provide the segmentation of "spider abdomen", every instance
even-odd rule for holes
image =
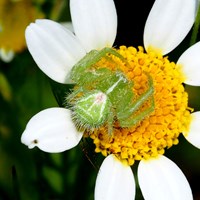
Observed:
[[[110,101],[106,94],[100,91],[92,91],[94,92],[89,92],[85,94],[78,100],[74,106],[74,114],[75,120],[79,119],[78,120],[79,125],[84,127],[87,128],[91,127],[93,128],[98,127],[104,123],[106,121],[111,105]]]

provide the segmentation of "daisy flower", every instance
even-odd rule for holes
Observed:
[[[44,16],[33,4],[32,0],[1,0],[0,3],[0,59],[4,61],[5,62],[10,62],[13,58],[15,54],[20,52],[25,49],[26,45],[25,39],[24,36],[24,32],[28,24],[34,20],[38,18],[43,18]]]
[[[188,95],[184,89],[183,83],[194,86],[200,86],[200,60],[199,56],[200,46],[199,42],[193,45],[182,54],[176,63],[170,61],[166,55],[178,46],[188,33],[193,25],[195,19],[198,2],[194,0],[156,0],[146,21],[144,32],[144,48],[140,46],[138,48],[122,46],[115,50],[125,58],[125,63],[117,57],[111,56],[115,64],[104,60],[104,67],[113,70],[120,69],[126,77],[134,82],[132,89],[136,97],[140,97],[148,88],[147,72],[153,80],[154,93],[153,97],[155,106],[153,111],[136,125],[129,127],[121,127],[116,120],[113,126],[113,136],[109,139],[106,126],[102,126],[91,131],[78,131],[76,125],[72,119],[71,109],[63,108],[51,108],[41,111],[30,119],[20,140],[30,148],[37,147],[46,152],[62,152],[76,146],[83,137],[90,137],[96,146],[95,152],[101,152],[105,157],[98,174],[95,187],[95,199],[100,200],[104,199],[127,200],[135,198],[135,179],[131,169],[135,162],[139,162],[137,176],[142,193],[145,199],[162,199],[187,200],[192,199],[192,192],[186,178],[178,166],[164,155],[166,149],[178,144],[178,137],[182,133],[189,142],[200,149],[200,135],[198,134],[200,115],[199,111],[191,113],[192,109],[188,105]],[[117,22],[116,10],[113,0],[70,0],[70,7],[74,34],[59,24],[49,20],[38,20],[26,28],[26,39],[29,51],[40,69],[48,76],[55,81],[65,84],[70,82],[70,71],[87,53],[94,49],[100,50],[106,47],[112,47],[116,36]],[[137,115],[150,105],[147,100],[136,113]]]

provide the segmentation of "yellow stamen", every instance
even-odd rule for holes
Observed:
[[[107,132],[107,127],[104,126],[95,130],[89,134],[85,132],[85,137],[90,136],[93,140],[96,147],[95,152],[100,152],[105,156],[112,154],[116,155],[121,161],[129,165],[133,165],[136,160],[147,159],[151,157],[155,157],[160,154],[164,154],[166,148],[169,148],[173,145],[178,144],[178,138],[180,133],[188,129],[189,123],[191,119],[190,114],[190,110],[188,107],[188,96],[182,84],[184,79],[179,67],[174,62],[170,62],[167,57],[163,57],[161,54],[150,51],[146,54],[141,46],[138,48],[121,46],[117,51],[126,59],[128,63],[123,63],[120,59],[113,56],[114,64],[104,61],[104,67],[106,66],[114,70],[119,69],[123,71],[126,76],[134,82],[133,90],[136,96],[136,98],[147,90],[148,86],[146,72],[153,78],[154,86],[154,91],[155,109],[153,113],[138,124],[129,128],[121,128],[116,120],[114,125],[113,136],[109,139]],[[144,109],[149,106],[148,100],[145,105],[140,109]]]

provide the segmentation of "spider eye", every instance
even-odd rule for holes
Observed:
[[[90,92],[86,94],[77,101],[74,108],[74,115],[80,124],[81,123],[80,125],[91,127],[98,127],[104,123],[107,118],[109,111],[110,105],[110,101],[106,94],[102,92],[98,91],[96,91],[92,93]]]

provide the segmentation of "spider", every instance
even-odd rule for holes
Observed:
[[[119,70],[113,71],[105,67],[98,68],[94,68],[95,64],[103,58],[111,59],[108,54],[116,56],[124,62],[126,62],[125,58],[114,49],[106,47],[100,51],[92,50],[75,65],[74,65],[70,74],[70,78],[75,82],[79,89],[74,89],[72,93],[67,97],[67,101],[71,103],[72,115],[78,127],[88,129],[97,128],[105,124],[108,126],[108,133],[111,137],[113,130],[113,124],[116,119],[119,123],[120,127],[129,127],[134,126],[154,111],[154,100],[153,96],[154,90],[152,77],[147,73],[145,73],[148,79],[148,88],[145,92],[135,99],[133,89],[133,81],[127,79],[123,72]],[[147,100],[150,100],[150,106],[136,115],[132,115],[141,107],[142,107]]]

